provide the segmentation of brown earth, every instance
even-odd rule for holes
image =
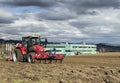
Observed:
[[[88,55],[84,55],[65,57],[65,58],[62,64],[60,63],[45,64],[41,64],[38,62],[37,62],[33,64],[29,63],[15,62],[17,63],[12,62],[8,62],[4,60],[6,59],[0,59],[0,83],[120,83],[120,53],[106,53],[106,54]]]

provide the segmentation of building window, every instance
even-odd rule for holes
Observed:
[[[72,50],[65,50],[65,52],[72,52]]]
[[[85,46],[73,46],[73,48],[88,48]]]
[[[77,48],[79,46],[73,46],[73,48]]]
[[[56,52],[62,52],[62,50],[56,50]],[[50,52],[52,50],[46,50]]]
[[[48,46],[45,48],[65,48],[65,46]]]
[[[80,50],[80,52],[93,52],[95,50]]]
[[[93,48],[97,48],[95,47],[90,47]]]
[[[56,50],[56,52],[63,52],[60,50]]]

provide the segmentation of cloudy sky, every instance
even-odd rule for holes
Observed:
[[[100,43],[119,44],[120,42],[120,0],[0,0],[0,38],[7,39],[21,39],[21,37],[28,34],[37,33],[41,35],[43,37],[47,37],[49,42],[50,41],[54,41],[71,42],[79,42],[83,41],[93,43]]]

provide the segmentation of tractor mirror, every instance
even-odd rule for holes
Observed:
[[[46,47],[47,43],[48,42],[46,38],[45,37],[44,47]]]
[[[47,43],[48,42],[46,38],[45,39],[45,43]]]

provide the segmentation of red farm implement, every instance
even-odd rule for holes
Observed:
[[[46,64],[48,60],[51,64],[54,59],[57,63],[58,59],[62,64],[62,62],[65,56],[62,54],[55,54],[51,56],[51,55],[50,51],[45,51],[45,48],[44,48],[47,44],[47,39],[43,38],[41,38],[38,36],[28,36],[26,37],[22,37],[22,44],[18,43],[17,45],[16,43],[16,46],[12,55],[12,57],[7,58],[8,61],[12,60],[14,62],[18,62],[18,61],[22,62],[26,62],[33,63],[37,60],[40,60],[41,64],[43,60],[44,60]]]

